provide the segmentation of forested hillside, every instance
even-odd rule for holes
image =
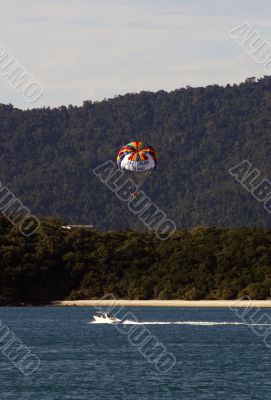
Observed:
[[[27,303],[41,303],[64,298],[76,299],[98,298],[109,292],[120,298],[139,299],[233,299],[246,295],[254,299],[271,298],[271,231],[252,228],[226,229],[210,228],[197,228],[179,231],[165,241],[160,240],[151,232],[140,233],[131,230],[123,232],[113,231],[106,232],[78,229],[68,230],[61,228],[62,221],[43,218],[41,226],[37,233],[28,238],[24,237],[2,217],[0,218],[0,304]]]
[[[115,160],[119,147],[133,140],[144,140],[159,151],[159,168],[148,181],[144,190],[168,216],[174,220],[178,228],[191,227],[198,225],[271,227],[270,216],[258,202],[238,184],[228,172],[231,167],[245,159],[250,160],[261,172],[262,176],[271,179],[270,171],[271,91],[271,78],[267,77],[257,82],[248,82],[237,85],[222,87],[215,85],[204,88],[179,89],[169,93],[162,91],[151,93],[129,94],[100,102],[86,101],[82,107],[67,107],[36,109],[25,111],[14,108],[10,105],[0,105],[0,180],[6,185],[37,215],[63,216],[73,223],[93,224],[100,229],[114,229],[139,228],[143,226],[131,213],[92,173],[93,168],[110,159]]]

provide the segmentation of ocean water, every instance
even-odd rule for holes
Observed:
[[[113,325],[89,323],[95,310],[90,307],[58,308],[44,307],[11,308],[0,308],[1,329],[0,334],[0,400],[90,400],[94,399],[161,400],[183,399],[188,400],[263,400],[271,398],[271,350],[264,344],[264,332],[271,328],[267,322],[258,325],[242,320],[230,309],[150,308],[126,308],[121,312],[126,322],[120,329]],[[135,327],[141,333],[153,335],[172,356],[169,370],[161,372],[151,358],[147,359],[134,340],[129,335]],[[5,354],[3,337],[4,327],[30,349],[32,355],[39,357],[40,365],[30,376],[25,376],[23,372],[31,373],[31,367],[19,363]],[[263,310],[262,314],[267,313],[271,315],[271,310]]]

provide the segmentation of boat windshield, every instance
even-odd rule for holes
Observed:
[[[113,316],[106,311],[99,311],[101,312],[97,312],[97,315],[100,317],[106,318],[107,317],[112,318]]]

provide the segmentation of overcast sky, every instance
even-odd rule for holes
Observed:
[[[263,65],[259,64],[236,43],[229,35],[229,31],[241,24],[246,22],[259,31],[263,40],[271,43],[271,0],[158,0],[0,0],[1,11],[0,16],[0,42],[44,87],[44,94],[32,107],[68,105],[81,105],[84,100],[99,100],[130,92],[166,90],[168,91],[187,86],[204,86],[215,83],[222,84],[243,82],[246,77],[266,75]],[[0,103],[11,103],[18,107],[25,108],[29,107],[22,97],[0,76]]]

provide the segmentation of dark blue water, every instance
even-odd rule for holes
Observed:
[[[25,377],[18,368],[9,361],[0,350],[0,399],[61,400],[124,399],[133,400],[137,399],[156,400],[170,399],[201,400],[206,399],[235,400],[271,400],[271,350],[266,347],[262,339],[248,325],[230,324],[243,322],[230,310],[226,309],[135,308],[125,309],[132,312],[140,322],[156,322],[145,326],[177,359],[176,365],[167,373],[161,374],[153,364],[149,363],[138,350],[129,343],[127,336],[119,332],[115,326],[88,323],[95,310],[91,308],[28,308],[0,308],[0,320],[7,325],[41,360],[40,368],[29,377]],[[162,322],[172,322],[172,324],[162,324]]]

